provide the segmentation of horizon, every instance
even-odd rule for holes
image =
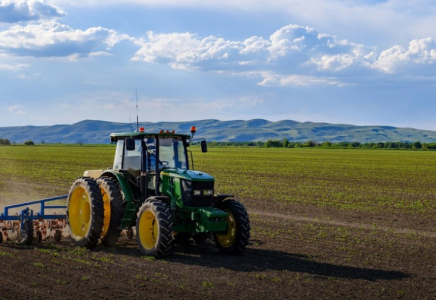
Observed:
[[[208,119],[204,119],[184,121],[157,121],[153,122],[147,121],[139,121],[139,124],[149,123],[153,124],[160,123],[182,123],[208,121],[208,120],[215,121],[223,122],[240,121],[244,121],[244,122],[256,120],[262,120],[274,123],[285,121],[289,121],[296,122],[301,124],[306,123],[320,124],[339,125],[351,126],[362,127],[387,127],[408,129],[412,129],[428,131],[436,131],[436,130],[418,128],[410,127],[401,127],[388,125],[378,124],[358,125],[354,124],[338,123],[319,122],[305,121],[299,121],[287,119],[280,120],[274,121],[258,118],[253,119],[238,119],[230,120]],[[69,123],[48,125],[30,125],[32,124],[27,125],[9,126],[0,126],[0,128],[25,127],[40,127],[63,126],[71,126],[79,123],[88,121],[93,122],[101,122],[123,124],[133,124],[137,122],[126,122],[110,121],[100,120],[87,119],[79,121],[73,123]]]
[[[436,131],[434,92],[436,83],[436,28],[436,5],[425,0],[403,3],[394,0],[348,1],[337,0],[281,1],[231,1],[168,0],[86,1],[45,0],[4,0],[0,5],[0,127],[33,126],[50,126],[60,124],[72,124],[88,119],[122,123],[136,115],[136,104],[141,110],[141,116],[151,122],[180,122],[203,119],[234,120],[264,119],[273,122],[282,120],[362,126],[386,126]]]

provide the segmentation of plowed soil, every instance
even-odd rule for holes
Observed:
[[[0,243],[0,299],[167,299],[171,298],[190,299],[204,298],[233,299],[436,299],[436,234],[431,230],[415,229],[407,224],[417,223],[410,215],[374,215],[358,213],[354,216],[348,212],[330,210],[326,211],[311,207],[295,206],[293,211],[273,210],[266,202],[256,206],[256,210],[248,208],[251,220],[252,232],[249,246],[243,256],[229,256],[220,254],[211,238],[201,245],[193,243],[176,246],[173,254],[162,260],[141,256],[135,241],[122,236],[116,248],[107,248],[100,246],[92,250],[76,248],[67,237],[58,243],[51,239],[29,246],[21,246],[12,242]]]

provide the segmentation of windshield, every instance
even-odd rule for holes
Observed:
[[[182,139],[179,137],[170,137],[166,138],[159,138],[159,147],[160,167],[170,168],[174,168],[187,169],[187,164],[186,159],[185,150]],[[149,138],[145,140],[149,154],[150,159],[149,170],[154,170],[155,166],[156,144],[154,138]]]

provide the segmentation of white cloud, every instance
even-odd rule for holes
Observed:
[[[66,15],[62,10],[54,6],[45,4],[44,1],[32,0],[24,1],[26,0],[4,0],[0,2],[0,22],[9,23],[14,23],[24,21],[30,21],[44,19],[48,19],[62,17]]]
[[[189,70],[228,72],[234,75],[238,73],[246,75],[261,75],[264,79],[258,85],[267,86],[287,86],[330,85],[345,86],[339,79],[322,76],[316,77],[316,72],[337,72],[355,65],[364,65],[365,61],[372,58],[374,49],[363,45],[351,43],[345,40],[340,40],[333,36],[319,33],[314,29],[292,24],[280,29],[273,33],[268,40],[254,35],[242,41],[235,41],[227,40],[221,37],[209,36],[201,39],[197,34],[185,33],[157,34],[149,31],[147,38],[137,42],[141,47],[136,53],[132,60],[152,63],[167,64],[173,68]],[[310,71],[315,72],[313,77],[305,75]]]
[[[136,53],[132,60],[141,60],[147,62],[151,62],[167,64],[177,69],[182,69],[195,70],[201,68],[201,63],[205,67],[204,61],[214,61],[228,62],[232,54],[237,53],[240,49],[243,43],[230,41],[222,38],[211,36],[201,39],[196,34],[188,33],[156,34],[152,32],[148,32],[147,40],[141,40],[137,43],[142,47]]]
[[[14,65],[8,64],[0,64],[0,70],[13,71],[20,71],[25,68],[30,66],[28,65],[30,64],[18,64]]]
[[[9,54],[17,56],[50,57],[67,57],[69,56],[84,57],[96,52],[110,49],[116,44],[121,41],[130,38],[126,35],[121,35],[113,30],[100,27],[94,27],[83,30],[73,29],[67,25],[61,24],[55,21],[49,21],[36,24],[30,24],[25,26],[17,25],[13,25],[7,30],[0,32],[0,49]]]
[[[23,110],[21,105],[12,105],[7,108],[9,113],[11,113],[17,115],[24,115],[26,114],[24,110]]]
[[[346,70],[353,69],[353,76],[367,76],[373,72],[393,73],[400,64],[407,69],[412,69],[417,65],[431,65],[436,59],[436,41],[431,38],[420,39],[411,41],[406,51],[401,45],[397,45],[380,52],[376,47],[358,44],[327,34],[323,34],[312,28],[292,24],[283,27],[272,34],[268,40],[257,36],[253,36],[241,41],[232,41],[221,37],[211,36],[202,38],[192,33],[179,33],[161,34],[149,32],[147,38],[138,40],[137,44],[141,47],[136,53],[132,60],[171,65],[172,68],[188,70],[226,72],[233,75],[238,74],[262,75],[263,80],[258,84],[264,86],[294,86],[327,85],[343,86],[353,84],[348,81]]]
[[[397,45],[390,48],[382,52],[378,58],[371,66],[372,67],[380,70],[387,73],[394,73],[398,67],[403,66],[414,64],[433,64],[436,60],[436,40],[432,38],[425,38],[423,39],[416,39],[411,41],[407,50],[401,46]]]
[[[317,65],[319,70],[328,70],[339,71],[346,68],[351,66],[356,60],[356,58],[349,54],[340,54],[336,55],[324,55],[319,58],[311,58],[310,62]]]
[[[113,55],[105,51],[99,51],[97,52],[93,52],[89,53],[90,58],[91,57],[106,56],[111,56]]]
[[[370,48],[343,40],[338,40],[333,36],[322,34],[311,28],[292,24],[280,29],[272,34],[268,40],[254,35],[242,41],[235,41],[227,40],[221,37],[211,36],[203,38],[189,32],[185,33],[157,34],[149,31],[147,38],[136,42],[142,47],[136,53],[133,60],[138,60],[155,63],[168,64],[174,68],[192,70],[203,70],[244,69],[256,67],[268,67],[267,65],[287,64],[294,67],[299,67],[306,63],[316,64],[320,70],[336,71],[347,67],[361,60],[371,52]]]
[[[294,86],[301,87],[317,85],[325,85],[325,86],[329,85],[341,87],[348,84],[343,83],[339,80],[335,78],[325,77],[320,77],[300,75],[283,75],[277,74],[270,72],[265,72],[261,74],[264,79],[260,83],[259,81],[258,85],[269,87],[275,87]]]

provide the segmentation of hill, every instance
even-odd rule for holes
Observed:
[[[289,120],[273,122],[261,119],[222,121],[211,119],[185,122],[175,122],[139,123],[149,132],[163,130],[175,130],[180,133],[188,133],[192,124],[198,127],[198,137],[203,137],[210,141],[230,141],[234,142],[257,141],[265,141],[270,139],[279,140],[286,138],[290,141],[303,142],[310,140],[321,142],[327,141],[334,142],[381,142],[396,141],[411,142],[418,141],[427,143],[436,141],[436,131],[422,130],[410,128],[402,128],[387,126],[362,126],[307,122],[300,122]],[[86,120],[70,125],[36,126],[0,127],[0,138],[7,139],[13,142],[22,143],[27,140],[32,140],[37,143],[87,143],[98,144],[109,143],[109,134],[115,132],[128,132],[132,130],[132,126],[127,123],[120,123],[101,121]]]

